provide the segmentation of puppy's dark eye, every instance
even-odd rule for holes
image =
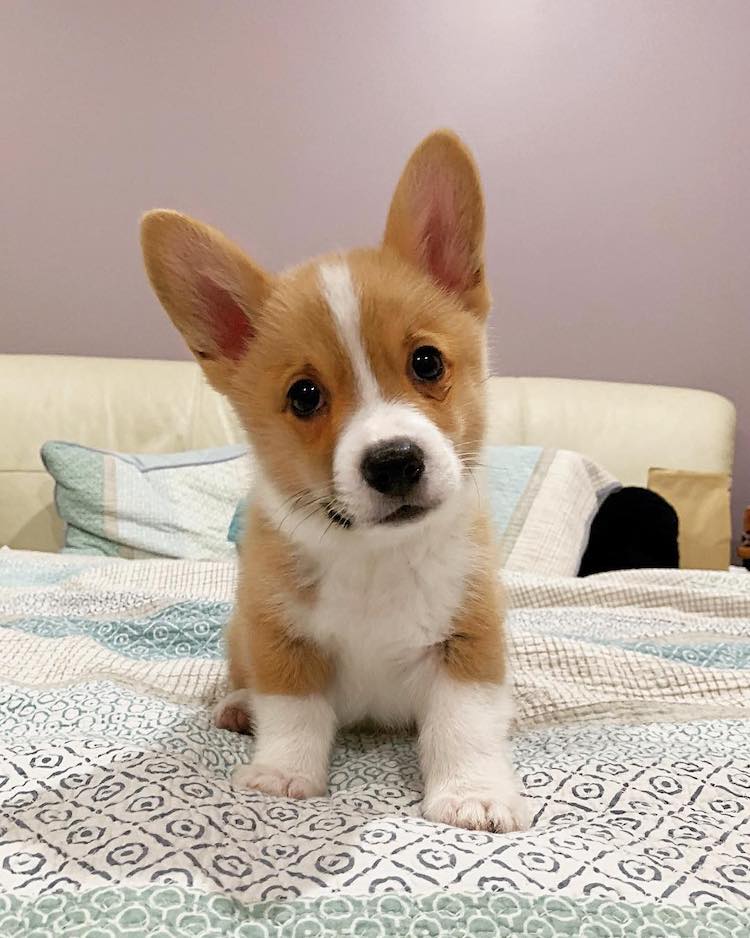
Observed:
[[[323,396],[321,390],[315,382],[306,377],[295,382],[288,390],[287,396],[292,412],[299,418],[306,418],[311,416],[322,406]]]
[[[444,372],[444,366],[442,356],[439,350],[432,346],[421,346],[414,351],[412,355],[411,364],[412,370],[416,378],[422,381],[431,382],[439,380],[442,376]]]

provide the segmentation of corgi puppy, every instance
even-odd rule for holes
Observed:
[[[280,797],[309,798],[326,793],[329,757],[337,727],[369,720],[391,727],[416,726],[424,785],[423,816],[443,824],[497,832],[515,831],[525,824],[524,804],[509,756],[511,704],[504,647],[502,602],[489,522],[481,499],[476,473],[485,430],[486,322],[490,301],[483,256],[484,204],[478,173],[470,153],[453,133],[440,130],[426,138],[411,156],[394,192],[381,247],[329,254],[275,276],[264,270],[218,231],[173,211],[150,211],[142,221],[142,242],[147,272],[157,296],[213,386],[228,397],[247,432],[257,464],[257,480],[241,552],[241,577],[227,637],[231,691],[214,716],[219,727],[255,732],[254,758],[234,772],[234,785]]]

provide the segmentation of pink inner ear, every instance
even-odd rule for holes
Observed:
[[[462,228],[462,221],[452,180],[445,174],[433,171],[419,180],[417,200],[417,235],[419,243],[418,249],[424,264],[435,280],[448,290],[461,293],[471,285],[471,251]]]
[[[250,321],[240,305],[230,292],[206,276],[202,276],[199,280],[198,287],[199,293],[205,304],[209,333],[214,341],[221,356],[235,361],[240,359],[246,350],[247,344],[254,334]]]

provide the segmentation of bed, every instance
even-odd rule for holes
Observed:
[[[59,543],[50,485],[38,462],[38,445],[54,436],[115,449],[173,450],[237,440],[233,417],[187,363],[117,362],[13,356],[0,359],[6,440],[0,474],[0,624],[3,628],[0,668],[0,935],[134,935],[362,935],[642,936],[746,936],[750,931],[750,580],[744,573],[665,570],[609,573],[581,580],[507,574],[512,661],[518,706],[513,748],[535,822],[529,831],[505,837],[428,824],[419,816],[420,784],[412,739],[405,735],[342,733],[335,751],[329,796],[301,803],[232,791],[227,778],[253,741],[210,726],[210,705],[225,689],[220,634],[230,607],[236,574],[234,563],[98,558],[50,553]],[[731,467],[734,412],[728,401],[697,391],[527,379],[492,379],[492,440],[569,446],[595,458],[626,482],[643,482],[649,464],[727,472]]]

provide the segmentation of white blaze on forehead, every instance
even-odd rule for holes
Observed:
[[[343,345],[350,359],[357,384],[363,399],[372,400],[380,397],[378,386],[369,364],[362,340],[360,325],[360,305],[348,264],[344,261],[319,265],[319,279],[322,293],[326,301]]]

